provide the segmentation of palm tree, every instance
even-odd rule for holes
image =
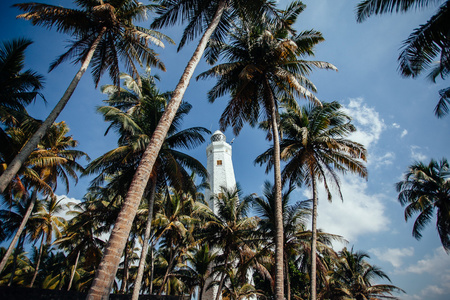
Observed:
[[[129,187],[133,176],[149,140],[165,110],[169,93],[161,93],[156,87],[155,78],[149,75],[142,78],[142,84],[140,85],[128,75],[122,74],[126,87],[119,90],[114,86],[104,86],[103,91],[109,95],[109,100],[105,101],[111,106],[103,106],[98,109],[111,124],[107,131],[113,128],[119,132],[119,147],[108,152],[92,162],[87,168],[86,174],[101,173],[93,180],[93,184],[99,184],[107,178],[115,178],[108,184],[110,188],[123,191],[125,187]],[[179,148],[190,149],[204,142],[203,134],[210,134],[206,128],[196,127],[180,130],[182,119],[188,114],[192,107],[189,103],[182,103],[174,119],[152,171],[151,178],[147,188],[148,200],[148,215],[141,257],[133,293],[133,299],[137,299],[143,274],[145,261],[147,255],[153,211],[153,205],[157,185],[168,184],[179,190],[189,191],[195,194],[195,185],[188,171],[188,168],[205,179],[207,171],[198,160],[178,150]]]
[[[401,205],[405,206],[405,220],[412,218],[414,214],[418,214],[413,226],[412,235],[419,240],[422,236],[421,232],[424,228],[433,218],[435,210],[437,217],[436,227],[443,246],[446,252],[450,252],[450,171],[449,164],[446,158],[444,158],[439,162],[432,159],[428,165],[421,162],[416,162],[410,166],[404,175],[404,179],[396,184],[397,193],[399,192],[398,199]]]
[[[0,193],[4,190],[26,159],[37,146],[44,135],[52,125],[67,103],[83,75],[92,61],[92,73],[95,84],[97,86],[104,72],[108,71],[111,78],[116,85],[120,85],[119,72],[119,63],[121,59],[129,74],[139,77],[134,61],[149,66],[155,66],[164,70],[164,66],[157,58],[155,52],[148,47],[150,41],[162,47],[161,38],[169,39],[157,32],[134,25],[133,21],[143,21],[146,17],[146,12],[151,8],[135,0],[111,0],[99,1],[81,0],[76,2],[81,9],[71,9],[58,6],[36,3],[29,3],[15,4],[14,6],[25,12],[17,17],[31,21],[33,25],[41,25],[50,29],[56,27],[57,31],[73,35],[75,39],[70,45],[68,50],[54,61],[50,66],[50,71],[66,60],[73,59],[77,63],[81,62],[81,67],[58,103],[46,119],[0,177]]]
[[[97,219],[96,205],[90,200],[88,195],[84,200],[84,201],[74,206],[72,210],[66,213],[66,214],[74,216],[73,217],[65,228],[61,238],[58,239],[52,244],[59,245],[67,251],[67,260],[71,262],[74,261],[70,278],[67,290],[71,289],[72,283],[79,263],[80,255],[83,259],[83,267],[87,270],[94,269],[100,262],[102,254],[102,249],[105,243],[98,237],[102,232]]]
[[[448,21],[450,17],[450,0],[431,1],[423,0],[414,0],[410,1],[402,0],[362,0],[357,7],[357,21],[362,22],[367,18],[375,14],[398,12],[405,12],[414,9],[418,9],[437,4],[442,3],[434,15],[424,24],[415,29],[404,42],[398,59],[400,72],[402,76],[415,78],[425,70],[430,68],[431,70],[428,76],[434,83],[439,75],[442,79],[446,78],[450,71],[450,60],[448,54],[450,47],[448,42],[449,36],[450,25]],[[441,97],[435,108],[435,116],[442,117],[449,113],[450,93],[450,87],[438,91]],[[436,57],[438,57],[438,63],[435,64]]]
[[[222,188],[222,193],[218,195],[214,195],[215,199],[214,203],[217,205],[217,214],[210,210],[208,218],[200,234],[201,239],[208,243],[212,247],[222,250],[217,255],[218,261],[223,262],[215,267],[221,274],[218,283],[217,294],[214,299],[218,300],[222,294],[222,290],[226,279],[227,272],[231,266],[232,258],[237,256],[242,264],[245,258],[243,255],[251,241],[253,231],[257,225],[257,217],[247,217],[250,202],[248,198],[243,198],[239,186],[235,188],[231,189]]]
[[[36,278],[38,273],[42,255],[44,245],[50,245],[54,236],[57,238],[61,238],[61,231],[66,225],[66,220],[62,217],[56,214],[61,213],[64,208],[60,203],[64,199],[57,200],[56,197],[52,197],[43,204],[40,209],[31,219],[33,224],[33,228],[31,234],[31,238],[36,241],[40,239],[40,245],[39,252],[37,260],[33,277],[29,287],[33,287]]]
[[[209,101],[213,102],[218,98],[230,93],[231,98],[220,119],[221,129],[225,130],[228,126],[232,126],[237,136],[246,121],[253,127],[260,121],[260,114],[269,125],[270,131],[268,136],[273,142],[275,151],[274,172],[274,177],[276,196],[276,226],[277,230],[276,253],[276,274],[275,293],[277,299],[283,299],[284,295],[283,286],[283,237],[282,206],[278,120],[278,109],[280,103],[285,102],[295,105],[294,97],[299,96],[320,104],[320,102],[313,94],[315,87],[306,77],[314,68],[337,69],[329,63],[318,61],[307,61],[302,58],[313,54],[313,47],[323,40],[321,33],[313,30],[305,31],[297,35],[291,26],[305,7],[300,1],[293,1],[279,18],[272,20],[266,17],[241,21],[241,26],[231,33],[231,40],[229,44],[219,43],[213,44],[210,57],[213,63],[220,53],[226,58],[227,62],[220,64],[201,74],[197,78],[217,77],[218,81],[208,94]]]
[[[57,186],[58,178],[62,180],[68,192],[69,188],[69,178],[74,179],[77,183],[78,177],[75,171],[83,171],[84,169],[76,160],[83,157],[89,158],[87,154],[81,151],[71,149],[79,143],[70,136],[66,136],[69,130],[64,121],[53,125],[42,140],[38,148],[34,150],[28,158],[21,172],[22,178],[17,179],[28,183],[34,189],[31,195],[28,209],[7,251],[7,254],[0,264],[0,273],[3,269],[5,263],[16,243],[30,216],[38,196],[38,191],[43,191],[45,195],[54,197],[53,192]],[[18,145],[23,145],[27,139],[31,134],[29,130],[25,131],[20,128],[10,128],[9,134],[16,141]]]
[[[286,113],[282,114],[280,123],[284,136],[280,146],[281,150],[281,158],[287,162],[282,172],[283,181],[298,185],[305,184],[312,190],[313,198],[311,252],[311,299],[316,299],[316,250],[317,232],[316,225],[318,200],[317,191],[318,181],[323,181],[325,189],[328,194],[328,198],[331,202],[330,181],[336,186],[341,197],[339,180],[336,171],[344,173],[348,171],[355,173],[362,177],[367,177],[367,171],[361,160],[366,161],[366,151],[363,145],[346,139],[347,135],[356,130],[349,117],[341,109],[341,105],[337,102],[330,103],[324,103],[322,107],[306,106],[300,111],[288,108]],[[273,165],[273,149],[269,149],[255,160],[259,164],[267,163],[267,169]]]
[[[27,213],[30,213],[29,207],[32,200],[31,197],[26,197],[25,200],[12,202],[7,209],[0,209],[0,221],[5,234],[5,238],[9,238],[14,235],[15,232],[19,230]],[[22,225],[26,227],[24,227],[18,239],[17,245],[14,250],[14,254],[12,262],[12,267],[10,279],[7,286],[10,286],[13,282],[17,265],[18,256],[23,250],[23,246],[29,234],[30,224],[24,224]],[[35,214],[37,209],[39,209],[42,201],[36,200],[36,204],[32,208],[31,214]],[[7,266],[5,266],[5,273],[7,273]],[[15,243],[10,243],[14,246],[15,246]]]
[[[224,37],[232,24],[231,20],[241,14],[253,13],[259,16],[265,10],[272,7],[271,1],[268,6],[265,0],[250,1],[236,0],[229,1],[225,0],[208,1],[204,0],[185,0],[181,1],[163,0],[161,4],[161,17],[155,20],[154,27],[177,24],[179,19],[188,20],[189,24],[183,34],[186,40],[193,39],[206,28],[173,93],[165,112],[157,126],[145,151],[127,194],[123,208],[113,230],[104,258],[99,268],[98,277],[91,289],[90,295],[108,295],[112,283],[114,279],[109,266],[118,266],[121,252],[119,248],[123,249],[129,232],[131,228],[131,221],[135,215],[159,152],[186,90],[194,71],[202,56],[211,36]]]
[[[282,203],[283,211],[283,221],[284,245],[283,249],[284,261],[284,267],[286,286],[286,300],[291,299],[289,264],[299,261],[300,269],[305,267],[304,261],[308,261],[310,257],[309,253],[311,252],[310,246],[311,232],[306,230],[306,224],[311,214],[311,200],[307,200],[299,201],[293,204],[289,204],[290,200],[290,195],[295,188],[291,186],[287,191],[283,193]],[[253,196],[252,201],[253,206],[257,215],[260,219],[258,233],[265,242],[265,248],[273,248],[275,241],[275,191],[274,187],[270,182],[266,181],[264,185],[263,193],[264,197]],[[335,254],[331,247],[332,240],[343,241],[343,239],[339,236],[321,232],[318,235],[318,252],[325,256],[329,256]],[[320,265],[323,272],[327,271],[322,262]],[[273,255],[270,251],[268,255]]]
[[[185,265],[177,272],[177,276],[183,281],[189,283],[187,284],[193,288],[198,287],[197,299],[202,300],[203,296],[206,285],[207,280],[211,275],[211,270],[210,266],[216,258],[217,253],[211,251],[209,246],[206,242],[204,244],[194,247],[187,252],[187,256]]]
[[[390,280],[388,276],[379,268],[368,263],[365,258],[370,258],[369,254],[359,251],[354,253],[352,248],[350,251],[345,248],[338,253],[338,258],[334,261],[335,266],[331,273],[330,286],[328,290],[322,296],[326,298],[335,299],[365,299],[369,300],[386,299],[400,299],[392,295],[393,292],[404,292],[403,290],[393,285],[385,284],[378,284],[374,285],[373,282],[376,278]]]
[[[0,48],[0,85],[2,88],[0,91],[0,123],[6,123],[17,122],[17,118],[22,119],[26,114],[25,106],[31,103],[38,95],[43,97],[39,91],[43,88],[43,77],[30,69],[24,71],[25,50],[32,44],[32,41],[24,38],[19,38],[3,42]],[[1,137],[3,137],[3,128],[0,128]]]

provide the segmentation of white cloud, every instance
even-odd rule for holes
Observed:
[[[394,123],[391,125],[395,128],[399,129],[400,127],[400,125],[396,123]]]
[[[392,165],[395,158],[395,153],[393,152],[388,152],[382,156],[377,156],[371,155],[368,160],[370,161],[370,164],[367,165],[375,165],[375,169],[376,168],[383,166]]]
[[[418,161],[422,161],[422,162],[427,159],[427,156],[421,152],[421,147],[413,145],[410,148],[411,154],[411,158],[414,160]]]
[[[438,247],[440,248],[435,249],[432,256],[428,254],[424,259],[417,261],[416,265],[412,265],[404,270],[404,272],[409,273],[421,274],[425,273],[434,274],[440,274],[441,279],[444,275],[450,277],[450,256],[444,251],[443,247]]]
[[[404,129],[401,134],[401,138],[402,138],[408,134],[408,131],[405,129]]]
[[[410,247],[406,248],[386,248],[388,249],[382,248],[384,249],[376,248],[370,249],[369,252],[374,254],[380,261],[386,261],[390,263],[396,268],[400,267],[403,263],[402,260],[404,257],[408,257],[413,256],[414,252],[414,248],[413,247]]]
[[[362,144],[368,149],[373,145],[376,144],[380,137],[381,133],[385,130],[386,126],[383,119],[381,119],[377,111],[373,108],[368,106],[364,103],[362,98],[358,98],[354,99],[350,99],[349,104],[343,106],[343,110],[350,116],[353,118],[353,122],[357,128],[357,131],[353,133],[349,136],[349,139]]]
[[[367,182],[353,175],[349,175],[340,183],[344,201],[341,201],[337,193],[333,193],[333,203],[327,202],[327,196],[323,188],[319,185],[318,227],[326,232],[340,235],[352,244],[359,236],[366,234],[374,233],[387,230],[390,223],[389,219],[384,214],[385,208],[382,203],[383,195],[379,194],[369,195],[367,192]],[[311,197],[310,192],[306,190],[307,197]]]
[[[58,201],[62,201],[60,203],[64,208],[64,210],[57,216],[60,216],[66,219],[67,220],[71,219],[74,216],[68,215],[67,216],[67,212],[72,209],[73,209],[73,204],[77,204],[81,202],[82,201],[74,198],[67,197],[66,195],[58,195],[56,196]]]

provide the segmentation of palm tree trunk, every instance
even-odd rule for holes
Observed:
[[[311,250],[311,290],[310,292],[311,296],[311,300],[316,300],[316,259],[317,237],[317,231],[316,227],[317,213],[317,191],[315,175],[312,173],[313,171],[311,170],[312,184],[313,200],[312,223],[312,227]]]
[[[19,170],[25,161],[31,153],[37,146],[43,137],[67,104],[82,77],[89,65],[97,46],[106,30],[104,27],[92,45],[78,72],[72,80],[69,86],[58,103],[57,104],[47,118],[14,158],[0,177],[0,193],[3,193],[9,183]]]
[[[108,299],[109,293],[116,274],[120,259],[123,250],[140,202],[152,170],[160,149],[163,143],[195,69],[203,54],[210,37],[218,25],[228,1],[221,0],[218,5],[215,15],[200,41],[193,55],[189,61],[184,71],[168,105],[156,128],[140,162],[129,189],[126,198],[113,229],[107,245],[106,250],[86,299]]]
[[[119,292],[123,294],[125,293],[125,288],[127,284],[128,274],[128,241],[124,251],[124,263],[123,276],[121,284],[120,291]]]
[[[274,165],[275,199],[275,229],[276,233],[275,238],[275,300],[284,300],[284,261],[283,257],[284,253],[284,240],[282,201],[281,165],[280,160],[280,147],[278,126],[277,117],[277,108],[273,94],[267,81],[266,80],[265,88],[268,94],[271,104],[271,117],[274,154]]]
[[[153,260],[154,252],[154,246],[156,246],[152,243],[150,251],[150,259],[151,263],[150,274],[150,278],[149,295],[152,295],[153,291],[153,287],[154,269],[154,258]]]
[[[78,251],[75,263],[72,271],[71,274],[70,280],[68,286],[67,291],[69,291],[72,285],[72,284],[77,267],[78,263],[78,262],[80,255],[80,251]]]
[[[137,275],[135,282],[132,296],[132,300],[138,300],[141,287],[145,264],[149,246],[149,242],[151,230],[151,225],[153,214],[153,210],[154,202],[156,191],[156,177],[152,182],[151,186],[150,195],[148,206],[148,217],[145,231],[144,236],[144,240],[141,252]]]
[[[29,206],[28,207],[23,219],[20,225],[3,258],[0,264],[0,273],[2,272],[18,240],[21,235],[30,216],[32,212],[37,199],[37,192],[38,191],[34,190],[31,197]]]
[[[174,264],[176,254],[173,253],[172,248],[170,252],[171,253],[169,263],[166,270],[161,287],[158,293],[158,295],[161,295],[164,290],[164,287],[167,281],[169,273],[173,266],[173,262]]]
[[[43,251],[44,241],[45,234],[43,234],[42,237],[39,251],[38,258],[36,265],[36,266],[32,280],[29,286],[31,288],[32,288],[36,279],[39,269],[40,264]]]
[[[289,268],[288,257],[285,257],[285,268],[286,286],[286,300],[290,300],[291,298],[290,281]]]
[[[9,281],[8,286],[12,286],[13,281],[17,264],[17,259],[19,252],[20,251],[22,250],[25,236],[23,231],[19,239],[18,245],[15,250],[14,255],[10,280]]]
[[[221,295],[222,295],[223,284],[224,282],[226,273],[225,273],[228,266],[228,259],[229,253],[227,253],[225,258],[224,267],[224,272],[221,277],[218,288],[215,300],[219,300]],[[201,298],[199,299],[201,300]]]

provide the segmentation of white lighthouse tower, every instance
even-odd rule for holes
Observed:
[[[207,157],[207,169],[210,188],[205,190],[205,198],[207,201],[209,207],[217,214],[218,210],[217,206],[215,202],[216,196],[220,196],[222,192],[222,188],[233,189],[236,187],[236,183],[232,161],[232,146],[226,142],[226,136],[221,131],[217,130],[211,137],[211,144],[208,145],[206,149]],[[216,286],[205,291],[201,300],[214,300],[218,291],[218,287]],[[207,279],[206,286],[210,285],[211,279]]]
[[[210,189],[205,190],[205,197],[210,208],[217,214],[217,208],[214,202],[214,196],[216,195],[220,196],[223,187],[229,189],[233,189],[236,187],[236,183],[232,161],[232,146],[226,142],[226,136],[221,131],[217,130],[211,137],[211,144],[206,148],[207,158],[207,168],[209,179]]]

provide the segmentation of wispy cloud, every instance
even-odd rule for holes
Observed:
[[[350,99],[348,104],[343,106],[343,110],[349,115],[353,117],[354,123],[358,130],[349,137],[353,141],[363,144],[367,149],[377,143],[380,138],[381,133],[385,130],[386,126],[383,119],[380,117],[378,112],[372,107],[367,106],[362,98],[353,98],[355,99]]]
[[[410,148],[411,154],[411,158],[414,160],[419,161],[423,161],[427,159],[427,157],[426,155],[422,153],[422,148],[418,146],[412,145]]]
[[[390,263],[396,268],[400,267],[402,265],[403,261],[402,261],[404,257],[409,257],[414,255],[414,249],[413,247],[410,247],[406,248],[374,248],[369,250],[369,252],[373,254],[381,261],[386,261]]]
[[[385,215],[385,208],[382,202],[385,196],[378,194],[369,194],[367,190],[367,182],[353,175],[344,177],[340,184],[343,197],[343,202],[339,197],[336,192],[333,196],[333,203],[327,202],[327,197],[323,188],[319,186],[318,226],[326,232],[340,235],[351,243],[355,242],[359,236],[388,230],[390,221]],[[310,191],[305,191],[305,196],[311,197]]]
[[[401,138],[405,137],[408,133],[409,132],[405,129],[404,129],[401,134]]]
[[[396,273],[401,274],[411,273],[417,275],[426,275],[431,279],[433,283],[426,286],[419,292],[414,295],[410,295],[404,299],[448,299],[448,295],[450,294],[450,256],[446,254],[442,247],[440,247],[435,249],[431,255],[427,255],[422,259],[413,264],[401,271],[397,270]]]

